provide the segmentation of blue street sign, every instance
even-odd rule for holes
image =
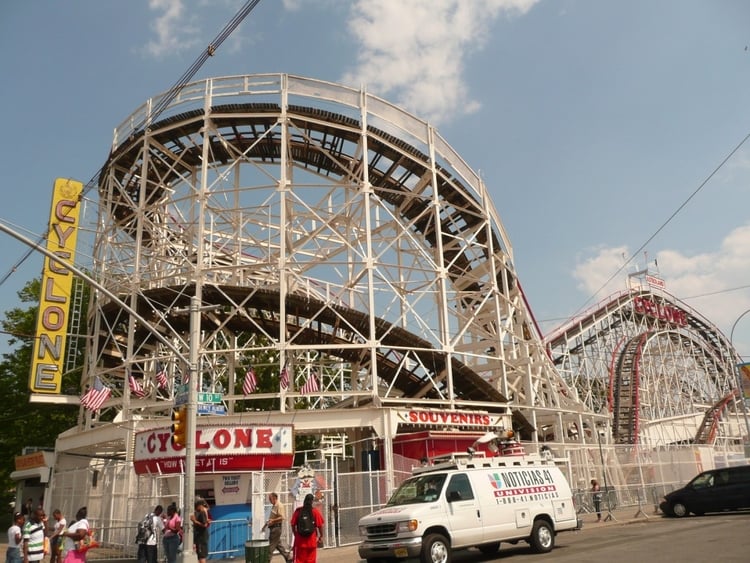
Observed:
[[[202,403],[197,405],[197,414],[202,415],[226,415],[226,407],[222,404],[218,404]]]

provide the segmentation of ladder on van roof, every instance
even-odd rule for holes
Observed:
[[[471,456],[465,453],[457,452],[457,453],[435,458],[433,465],[417,467],[411,471],[414,475],[432,472],[442,470],[456,470],[487,468],[520,467],[546,465],[556,465],[554,459],[536,454],[529,454],[522,456],[506,456],[486,457],[483,455],[475,455]]]

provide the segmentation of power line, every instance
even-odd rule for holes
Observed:
[[[599,289],[595,292],[573,313],[572,317],[574,317],[588,305],[608,284],[614,280],[633,259],[643,251],[647,246],[686,206],[706,185],[713,177],[746,142],[750,137],[750,133],[748,133],[729,153],[701,183],[690,195],[661,225],[619,268],[603,283]]]
[[[682,297],[681,300],[686,301],[686,300],[695,299],[732,292],[741,290],[746,289],[750,289],[750,285],[745,285],[732,288],[728,288],[711,292],[685,297]]]
[[[256,7],[260,0],[248,0],[201,53],[193,63],[157,103],[150,114],[134,129],[133,135],[140,133],[144,128],[152,124],[170,104],[188,82],[192,79],[208,58],[214,55],[221,45],[240,24],[249,13]],[[16,262],[0,280],[0,286],[30,257],[35,249],[31,248]],[[86,196],[91,189],[98,185],[100,176],[104,169],[105,163],[85,185],[81,195],[81,199]],[[41,244],[47,237],[50,230],[46,230],[37,240],[37,244]]]

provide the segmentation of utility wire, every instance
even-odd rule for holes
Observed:
[[[214,55],[216,51],[224,41],[236,28],[261,0],[249,0],[227,24],[201,54],[177,81],[167,92],[164,96],[156,105],[151,113],[139,126],[135,128],[137,134],[141,128],[149,125],[155,121],[159,116],[171,103],[185,85],[190,81],[205,62],[209,58]]]
[[[571,317],[572,319],[576,316],[611,282],[616,278],[629,263],[633,261],[636,256],[640,254],[653,239],[666,227],[707,184],[716,174],[750,138],[750,133],[748,133],[715,168],[692,193],[644,243],[614,272],[611,277],[579,307]]]
[[[177,96],[184,86],[192,79],[208,58],[214,55],[220,46],[240,24],[249,13],[256,7],[260,0],[248,0],[243,6],[208,45],[201,54],[166,93],[154,107],[150,115],[141,122],[134,130],[133,134],[136,135],[155,121]],[[34,249],[30,248],[8,271],[0,280],[1,287],[7,280],[33,253]],[[85,185],[81,195],[81,199],[87,195],[91,189],[98,185],[100,176],[104,169],[105,163]],[[37,239],[37,244],[41,244],[47,238],[49,231],[48,229]]]

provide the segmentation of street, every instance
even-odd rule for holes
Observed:
[[[616,519],[596,524],[592,514],[584,514],[584,528],[580,531],[563,533],[556,536],[556,548],[549,554],[534,554],[524,541],[514,546],[504,542],[495,556],[485,556],[474,549],[453,553],[452,563],[490,563],[494,562],[517,563],[551,562],[562,563],[665,563],[672,561],[695,563],[719,561],[723,563],[748,562],[750,550],[750,512],[746,511],[677,519],[654,515],[634,517],[633,510],[621,509],[614,513]],[[355,545],[318,551],[318,563],[360,562]],[[279,563],[283,559],[278,555],[272,558],[272,563]]]
[[[731,562],[747,561],[750,550],[750,538],[747,532],[750,527],[750,513],[732,513],[676,519],[657,516],[646,520],[620,525],[613,525],[601,530],[596,529],[597,524],[589,524],[587,528],[576,533],[557,535],[556,547],[551,554],[534,554],[527,545],[510,546],[503,544],[497,557],[479,559],[469,552],[455,557],[453,561],[519,561],[523,563],[553,559],[557,562],[595,563],[616,563],[682,561],[698,562],[711,561]]]
[[[553,560],[557,563],[633,563],[663,563],[671,561],[700,562],[718,561],[725,562],[748,562],[750,550],[750,513],[730,513],[680,519],[667,518],[656,516],[646,520],[619,525],[613,525],[597,530],[597,523],[592,523],[579,532],[561,534],[556,537],[556,548],[549,554],[533,554],[528,545],[519,543],[516,547],[504,543],[496,556],[484,557],[475,550],[455,554],[454,563],[479,561],[486,562],[499,561],[527,563]]]

